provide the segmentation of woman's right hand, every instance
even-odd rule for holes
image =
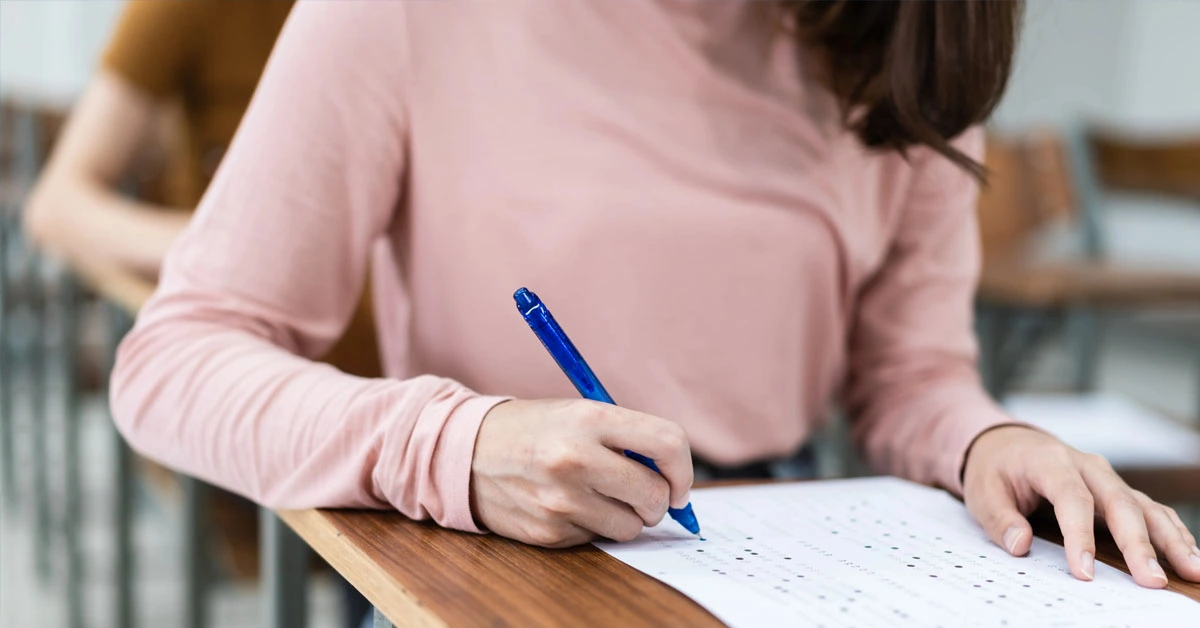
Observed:
[[[512,400],[494,406],[486,415],[478,433],[472,462],[471,505],[477,524],[491,532],[523,542],[546,547],[565,547],[585,543],[599,537],[622,541],[636,538],[644,525],[653,526],[663,519],[669,505],[680,508],[687,504],[694,475],[686,432],[674,422],[611,405],[583,400]],[[655,460],[662,476],[622,454],[627,448]]]

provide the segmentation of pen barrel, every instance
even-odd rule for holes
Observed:
[[[525,320],[558,365],[580,394],[587,399],[616,405],[614,400],[599,381],[579,352],[551,314],[545,307],[539,304],[523,314]]]
[[[655,463],[652,459],[637,453],[629,450],[625,450],[624,453],[625,456],[638,462],[649,468],[655,472],[661,474],[661,472]]]

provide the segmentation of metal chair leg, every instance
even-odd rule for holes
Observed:
[[[81,504],[82,500],[79,434],[81,423],[77,372],[78,362],[79,323],[77,289],[74,279],[64,274],[59,282],[58,303],[56,320],[60,323],[59,376],[62,388],[63,412],[64,498],[63,515],[64,548],[66,555],[66,592],[69,628],[84,628],[83,611],[84,605],[82,584],[84,565],[81,544]]]
[[[1080,307],[1072,310],[1068,316],[1068,328],[1075,360],[1075,378],[1073,384],[1075,390],[1080,393],[1094,391],[1097,386],[1100,346],[1102,338],[1101,322],[1097,312],[1089,308]]]
[[[11,354],[12,349],[9,318],[10,300],[9,294],[8,243],[9,231],[7,207],[0,207],[0,490],[3,494],[1,498],[6,512],[11,512],[16,505],[16,484],[13,440],[15,436],[13,408],[13,373]]]
[[[133,576],[135,570],[132,537],[135,480],[133,464],[133,454],[121,435],[110,420],[109,426],[113,438],[112,442],[115,455],[114,544],[115,553],[114,570],[115,582],[114,597],[114,627],[119,628],[135,628]],[[108,349],[108,357],[104,379],[106,391],[111,374],[116,347],[130,327],[127,315],[111,306],[108,310],[110,317],[111,345]]]
[[[1191,418],[1191,424],[1194,426],[1200,425],[1200,395],[1198,395],[1196,401],[1197,405],[1195,408],[1195,412]],[[1197,359],[1195,364],[1197,376],[1200,376],[1200,348],[1199,346],[1195,352],[1195,356]],[[1198,377],[1196,390],[1200,392],[1200,377]]]
[[[261,543],[265,580],[267,626],[274,628],[304,627],[307,623],[307,599],[306,590],[308,555],[308,546],[273,511],[260,507],[259,519]]]
[[[984,386],[995,399],[1000,400],[1019,382],[1027,365],[1049,332],[1055,328],[1058,315],[1054,312],[1015,308],[993,305],[979,304],[977,308],[977,329],[980,345],[980,368]]]
[[[393,625],[376,607],[373,611],[373,628],[393,628]]]
[[[49,454],[47,443],[48,419],[46,409],[46,376],[45,353],[44,296],[36,263],[30,263],[26,278],[32,315],[28,318],[31,326],[30,343],[26,348],[27,375],[31,384],[29,388],[32,428],[32,454],[34,521],[34,542],[36,572],[41,582],[47,582],[50,578],[52,547],[50,533],[51,516],[50,507],[50,490],[48,474]]]
[[[114,625],[118,628],[135,628],[133,579],[135,570],[132,538],[134,481],[133,466],[133,455],[120,433],[113,429],[113,443],[116,454],[116,492],[114,502],[115,513],[114,540],[115,557],[114,568],[115,576]]]
[[[1003,343],[1001,325],[1001,313],[997,307],[981,303],[976,306],[976,331],[979,343],[979,362],[980,374],[985,388],[993,397],[998,397],[1000,392],[1000,356]]]
[[[185,594],[185,628],[208,628],[208,596],[209,582],[207,540],[207,512],[206,508],[207,486],[197,479],[180,475],[184,498],[183,525]]]
[[[1028,350],[1024,330],[1018,325],[1021,312],[1005,306],[981,304],[977,308],[977,330],[980,346],[980,369],[985,389],[997,400],[1002,399],[1012,385],[1021,361],[1027,357]]]
[[[8,208],[0,204],[0,534],[2,534],[5,519],[16,505],[16,489],[13,438],[14,438],[12,392],[13,392],[10,353],[8,311],[9,304],[8,297],[9,282],[8,265]],[[4,560],[4,549],[0,546],[0,565]]]

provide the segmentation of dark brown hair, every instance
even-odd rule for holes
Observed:
[[[981,179],[985,168],[951,146],[949,141],[973,125],[983,122],[997,105],[1005,89],[1012,65],[1022,4],[1017,0],[807,0],[782,4],[791,26],[805,45],[824,57],[828,86],[840,100],[845,122],[866,146],[904,151],[914,145],[926,145]]]

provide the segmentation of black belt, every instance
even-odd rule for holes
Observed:
[[[787,474],[794,477],[812,477],[816,476],[815,454],[810,444],[806,444],[791,456],[750,462],[742,465],[732,466],[712,463],[699,456],[693,455],[693,465],[697,479],[706,480],[743,480],[766,479],[780,477],[779,469],[785,466],[789,469],[808,469],[808,473],[801,472],[797,474],[793,471]]]

